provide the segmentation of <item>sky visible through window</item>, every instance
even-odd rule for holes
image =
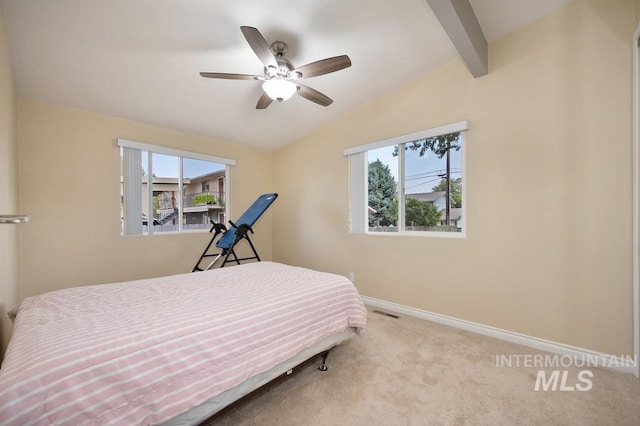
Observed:
[[[430,151],[421,158],[417,152],[408,149],[405,156],[406,182],[405,193],[410,194],[432,192],[432,188],[438,184],[442,179],[439,175],[446,174],[446,161],[445,156],[441,159]],[[389,167],[397,183],[399,183],[398,170],[398,156],[393,156],[394,146],[390,146],[368,151],[368,162],[371,163],[378,159]],[[461,165],[462,151],[451,150],[451,179],[461,178]]]
[[[221,163],[214,163],[208,161],[184,158],[183,173],[185,178],[193,178],[225,169],[225,165]],[[179,166],[178,157],[153,153],[153,174],[157,177],[172,177],[177,178],[179,173]],[[143,168],[146,174],[146,166],[148,163],[148,151],[142,151],[142,160]]]

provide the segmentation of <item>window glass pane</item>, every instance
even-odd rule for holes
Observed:
[[[397,146],[390,146],[383,148],[367,151],[368,171],[368,201],[367,205],[368,215],[368,226],[370,232],[398,232],[398,167]]]
[[[349,192],[350,232],[356,233],[369,232],[396,232],[400,234],[414,233],[429,236],[436,232],[443,236],[465,237],[466,233],[465,221],[466,209],[464,202],[464,135],[467,128],[467,121],[454,123],[384,140],[345,149],[343,154],[349,156]]]
[[[228,166],[236,163],[232,160],[201,154],[184,153],[164,147],[157,147],[158,151],[145,149],[146,144],[119,139],[118,143],[121,157],[120,190],[121,235],[134,235],[171,232],[194,229],[209,229],[211,220],[224,223],[227,217],[226,206],[228,182],[226,173]],[[195,156],[201,159],[189,158],[183,155]]]
[[[405,144],[404,203],[404,231],[461,232],[463,224],[462,219],[462,171],[461,140],[459,132],[425,139]]]
[[[179,157],[152,153],[152,186],[153,230],[154,233],[167,232],[174,232],[179,230]],[[143,211],[149,207],[143,205]]]
[[[187,158],[183,158],[183,201],[183,229],[209,229],[211,220],[224,223],[225,213],[225,164]]]

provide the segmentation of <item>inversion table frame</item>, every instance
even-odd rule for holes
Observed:
[[[276,193],[268,193],[260,196],[241,216],[236,223],[229,220],[231,226],[228,230],[225,225],[221,223],[216,223],[211,220],[212,226],[209,232],[214,234],[191,272],[207,270],[211,269],[220,258],[223,258],[221,269],[230,260],[235,262],[239,265],[241,261],[256,259],[260,261],[259,255],[249,237],[249,233],[254,233],[252,227],[255,223],[270,206],[279,195]],[[234,247],[243,239],[247,240],[253,252],[254,256],[239,258],[235,252]],[[215,246],[221,251],[217,253],[208,253],[214,242],[219,235],[221,235]],[[202,260],[209,257],[215,257],[203,270],[200,266]],[[230,255],[234,258],[229,259]]]

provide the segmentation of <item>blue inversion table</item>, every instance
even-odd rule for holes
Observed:
[[[235,223],[230,220],[229,223],[231,225],[228,230],[225,225],[220,223],[216,223],[211,220],[212,226],[209,232],[214,234],[191,272],[211,269],[219,259],[223,259],[222,263],[220,267],[224,267],[228,261],[235,261],[238,265],[242,261],[255,259],[260,262],[259,256],[249,237],[249,233],[254,234],[252,227],[255,223],[277,198],[278,193],[269,193],[259,196],[254,202],[240,217]],[[234,248],[243,239],[249,243],[254,255],[249,257],[239,258],[236,254]],[[203,270],[200,266],[202,260],[209,257],[216,257]],[[221,251],[215,253],[208,253],[214,242],[220,234],[220,237],[214,246]]]

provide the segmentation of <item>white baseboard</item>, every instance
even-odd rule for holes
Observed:
[[[419,318],[460,329],[540,350],[564,356],[568,356],[583,359],[597,360],[596,365],[626,373],[638,375],[637,358],[633,362],[620,356],[610,355],[526,335],[485,325],[402,305],[365,296],[362,296],[362,300],[367,305]]]

